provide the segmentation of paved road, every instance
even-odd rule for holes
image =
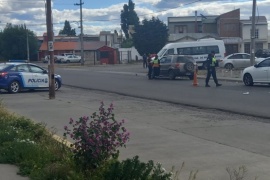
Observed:
[[[144,98],[185,105],[214,109],[224,110],[230,112],[234,112],[262,117],[270,118],[270,114],[269,109],[270,103],[269,99],[270,95],[270,91],[269,86],[262,86],[247,87],[238,82],[222,81],[223,86],[218,88],[214,87],[208,88],[204,88],[204,79],[199,79],[199,87],[192,87],[192,81],[186,79],[182,79],[173,81],[167,80],[157,80],[149,81],[146,77],[146,70],[137,65],[133,65],[131,66],[123,66],[87,67],[82,68],[78,67],[74,68],[58,68],[56,71],[62,75],[64,85],[69,85],[71,86],[116,93],[136,97]],[[214,86],[213,80],[210,85]],[[246,95],[247,91],[249,94]]]

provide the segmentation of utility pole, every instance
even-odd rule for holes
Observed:
[[[51,1],[52,0],[46,0],[46,11],[47,9],[46,16],[47,32],[48,44],[48,48],[50,60],[47,62],[49,62],[48,66],[49,74],[49,99],[55,99],[55,85],[54,68],[54,53],[53,36],[52,19]]]
[[[28,31],[26,28],[26,37],[27,43],[26,41],[27,45],[27,62],[30,62],[29,53],[29,42],[28,35]]]
[[[256,0],[253,0],[252,16],[252,21],[251,36],[251,54],[250,58],[251,56],[250,62],[251,66],[255,64],[255,22],[256,6]]]
[[[84,57],[84,46],[83,42],[84,44],[83,40],[84,42],[83,37],[83,29],[82,14],[82,5],[85,3],[82,3],[82,0],[80,0],[80,3],[79,4],[77,3],[73,5],[79,5],[80,7],[80,27],[81,31],[80,36],[81,52],[81,63],[82,67],[84,64],[84,60],[85,62]]]

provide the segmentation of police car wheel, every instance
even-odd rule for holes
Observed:
[[[20,90],[20,85],[18,81],[12,81],[9,86],[8,88],[8,92],[11,93],[18,93]]]
[[[55,90],[56,92],[59,88],[59,84],[58,80],[55,80]]]

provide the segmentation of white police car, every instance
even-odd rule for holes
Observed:
[[[39,89],[48,88],[49,86],[49,79],[47,70],[46,70],[39,66],[31,63],[9,62],[5,63],[0,63],[0,89],[2,89],[6,90],[10,93],[18,93],[20,90],[25,89]],[[62,83],[62,79],[60,75],[55,75],[55,90],[57,90],[61,87]]]

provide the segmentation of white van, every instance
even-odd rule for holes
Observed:
[[[207,39],[202,39],[195,41],[188,42],[184,42],[170,43],[164,46],[157,54],[159,58],[161,58],[167,55],[176,54],[185,55],[189,55],[193,57],[197,64],[199,68],[206,67],[206,63],[205,62],[209,53],[211,53],[211,51],[215,51],[216,60],[217,59],[223,59],[226,55],[225,46],[223,41],[221,40],[217,40],[213,38],[209,38]]]

